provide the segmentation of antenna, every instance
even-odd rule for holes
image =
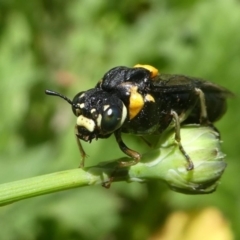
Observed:
[[[72,107],[76,109],[80,109],[80,107],[68,98],[65,96],[61,94],[51,90],[45,90],[45,94],[53,96],[57,96],[63,99],[69,103],[71,106],[72,104]]]
[[[73,103],[70,99],[63,95],[59,93],[55,92],[51,90],[45,90],[45,94],[55,96],[57,96],[63,99],[69,103],[71,105],[75,107],[75,103],[74,105]]]

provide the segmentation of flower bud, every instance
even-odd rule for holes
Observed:
[[[219,184],[219,180],[224,171],[226,164],[224,160],[225,154],[221,153],[220,144],[219,133],[210,127],[204,127],[197,125],[186,125],[181,128],[181,143],[185,151],[189,156],[194,165],[194,170],[187,170],[188,163],[186,158],[180,150],[178,144],[175,140],[175,131],[173,130],[165,133],[161,137],[157,148],[146,153],[142,157],[141,162],[133,166],[129,170],[129,181],[144,181],[152,179],[160,179],[166,182],[172,190],[189,194],[200,194],[213,192]]]

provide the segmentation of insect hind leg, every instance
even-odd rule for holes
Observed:
[[[198,94],[200,103],[200,120],[199,118],[200,125],[204,126],[208,126],[212,128],[213,130],[219,134],[219,138],[220,136],[220,134],[218,130],[213,124],[210,120],[209,122],[207,111],[207,107],[206,103],[205,96],[204,92],[200,89],[199,88],[195,88],[195,92]]]
[[[212,124],[209,120],[208,118],[207,109],[206,103],[205,96],[204,92],[200,89],[199,88],[195,88],[195,91],[199,97],[200,105],[200,124],[203,125],[211,126]]]
[[[180,120],[178,115],[175,111],[171,110],[171,114],[175,123],[175,141],[176,141],[178,145],[180,150],[184,156],[186,160],[188,165],[187,166],[187,170],[189,171],[194,169],[194,165],[191,159],[184,149],[181,143],[180,126]]]

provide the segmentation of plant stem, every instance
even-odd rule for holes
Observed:
[[[218,181],[222,174],[226,166],[224,159],[225,155],[220,150],[220,141],[218,135],[212,128],[195,126],[186,126],[181,129],[182,145],[191,158],[194,164],[194,169],[188,172],[186,168],[187,162],[175,141],[174,136],[174,130],[162,136],[161,141],[156,148],[143,155],[139,163],[130,167],[120,168],[118,162],[130,160],[126,157],[108,162],[101,162],[96,166],[81,169],[80,168],[58,172],[8,183],[0,184],[0,206],[6,205],[20,200],[46,194],[73,188],[101,184],[107,186],[108,183],[119,181],[136,181],[141,182],[151,180],[161,180],[168,184],[172,190],[186,193],[195,194],[209,193],[214,191],[218,185]]]

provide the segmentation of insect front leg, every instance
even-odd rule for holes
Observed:
[[[119,146],[122,151],[129,156],[135,160],[125,162],[124,160],[124,162],[120,162],[120,166],[123,167],[128,167],[134,165],[138,163],[141,157],[141,155],[137,152],[133,150],[128,148],[123,141],[121,135],[121,129],[118,129],[114,134]]]
[[[82,168],[84,167],[84,162],[87,155],[83,148],[79,138],[78,135],[78,126],[76,123],[75,128],[75,135],[77,143],[82,159],[81,159],[79,167]]]
[[[187,169],[188,171],[194,169],[194,165],[192,161],[189,156],[184,149],[181,143],[180,128],[180,120],[178,115],[175,111],[171,110],[171,114],[175,123],[175,139],[178,145],[180,150],[186,159],[188,164]]]

